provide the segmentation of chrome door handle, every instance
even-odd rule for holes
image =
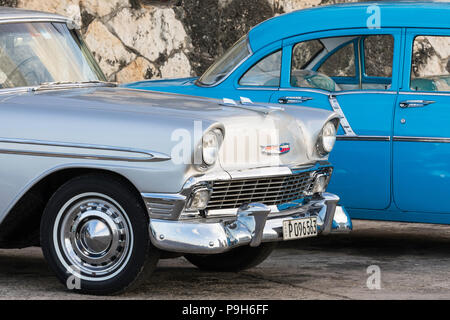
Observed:
[[[278,99],[278,102],[281,104],[293,104],[302,103],[306,101],[312,100],[314,99],[310,97],[298,96],[292,97],[286,96],[288,97],[282,97]]]
[[[400,107],[403,108],[411,108],[424,107],[430,104],[436,103],[434,102],[436,101],[424,100],[408,100],[400,102]]]

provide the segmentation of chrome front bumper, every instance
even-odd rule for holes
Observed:
[[[157,248],[167,251],[184,253],[205,254],[213,254],[222,253],[236,247],[244,245],[257,246],[262,242],[270,242],[283,240],[282,226],[284,221],[290,219],[315,216],[317,220],[319,234],[325,235],[334,232],[349,232],[352,228],[351,219],[342,207],[337,206],[339,199],[335,194],[324,193],[320,199],[310,201],[308,204],[291,209],[271,213],[271,208],[259,203],[255,203],[244,206],[239,209],[237,216],[229,219],[210,219],[200,218],[188,220],[176,220],[150,219],[150,229],[151,241]]]

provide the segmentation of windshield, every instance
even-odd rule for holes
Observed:
[[[200,77],[199,82],[204,85],[211,85],[215,84],[223,79],[250,54],[247,41],[247,37],[245,36],[238,41],[217,61]]]
[[[104,81],[105,77],[86,46],[73,31],[70,31],[64,23],[12,23],[10,24],[0,24],[0,88],[9,88],[33,86],[53,82],[75,82]]]

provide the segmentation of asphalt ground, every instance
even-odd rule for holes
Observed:
[[[56,278],[48,268],[39,247],[16,250],[0,250],[0,299],[203,299],[401,299],[450,299],[450,226],[383,222],[361,221],[355,220],[352,234],[321,237],[280,243],[278,247],[267,260],[257,267],[240,273],[224,273],[206,272],[198,270],[183,258],[161,260],[155,273],[134,291],[127,292],[121,295],[104,297],[79,295],[67,290]]]

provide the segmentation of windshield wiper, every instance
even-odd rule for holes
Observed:
[[[96,85],[96,84],[113,87],[117,86],[117,83],[113,82],[104,81],[98,80],[92,80],[88,81],[64,81],[46,82],[39,84],[39,85],[32,88],[32,91],[48,90],[62,88],[60,89],[65,89],[73,87],[74,88],[78,88],[83,87],[87,85]]]

